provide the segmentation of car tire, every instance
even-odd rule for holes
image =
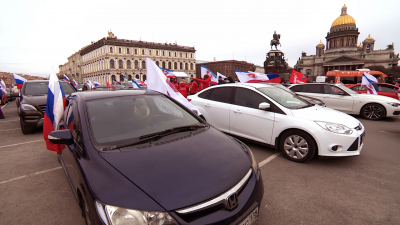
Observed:
[[[382,119],[386,116],[386,112],[385,108],[381,105],[380,104],[372,103],[373,104],[368,104],[362,107],[360,115],[365,119],[370,120],[378,120]]]
[[[30,134],[34,132],[34,128],[31,128],[27,126],[26,125],[22,119],[23,118],[20,118],[20,122],[21,130],[23,134]]]
[[[280,148],[283,153],[285,157],[292,161],[301,163],[309,161],[313,157],[317,150],[316,144],[313,138],[307,133],[303,131],[299,130],[291,130],[286,132],[281,136],[280,143]]]

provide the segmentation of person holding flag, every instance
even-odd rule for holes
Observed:
[[[377,79],[373,76],[370,74],[364,72],[362,76],[362,79],[361,86],[365,86],[367,89],[367,94],[373,94],[377,95],[376,89],[375,88],[373,84],[374,83],[378,83]]]
[[[308,79],[305,75],[301,73],[294,70],[292,70],[291,76],[289,80],[290,83],[294,84],[303,83],[307,83]]]
[[[196,111],[198,115],[202,115],[200,113],[195,106],[188,101],[181,93],[177,92],[174,91],[171,86],[167,84],[167,80],[164,74],[161,70],[151,59],[147,57],[146,60],[147,76],[147,89],[152,90],[168,95],[185,106],[190,110],[192,111]]]
[[[57,154],[61,154],[61,152],[64,146],[56,144],[52,144],[48,139],[48,135],[53,131],[58,129],[59,122],[63,115],[64,110],[66,103],[66,99],[61,85],[53,69],[49,78],[46,109],[44,114],[43,129],[43,137],[46,143],[46,146],[48,150],[57,152]]]
[[[205,66],[203,65],[201,65],[201,76],[204,80],[205,75],[209,75],[207,76],[210,77],[210,84],[217,85],[218,83],[218,77],[210,70]],[[221,74],[218,76],[223,76],[225,79],[225,76]],[[218,72],[217,73],[218,75]]]
[[[198,85],[196,81],[194,79],[192,74],[190,82],[188,85],[188,87],[189,95],[196,94],[198,91]]]

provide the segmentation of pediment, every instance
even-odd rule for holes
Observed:
[[[330,61],[327,61],[327,63],[331,63],[332,61],[332,63],[343,62],[349,62],[356,61],[360,61],[360,59],[355,59],[350,57],[344,56],[340,56],[342,57],[339,57]]]

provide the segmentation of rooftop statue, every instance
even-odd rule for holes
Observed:
[[[276,31],[274,31],[273,38],[270,43],[271,48],[272,50],[272,46],[276,46],[275,47],[277,51],[277,45],[280,45],[281,46],[279,39],[280,39],[280,34],[276,34]]]

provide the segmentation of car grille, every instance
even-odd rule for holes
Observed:
[[[44,113],[46,109],[46,105],[40,105],[38,106],[40,110],[40,111]]]

